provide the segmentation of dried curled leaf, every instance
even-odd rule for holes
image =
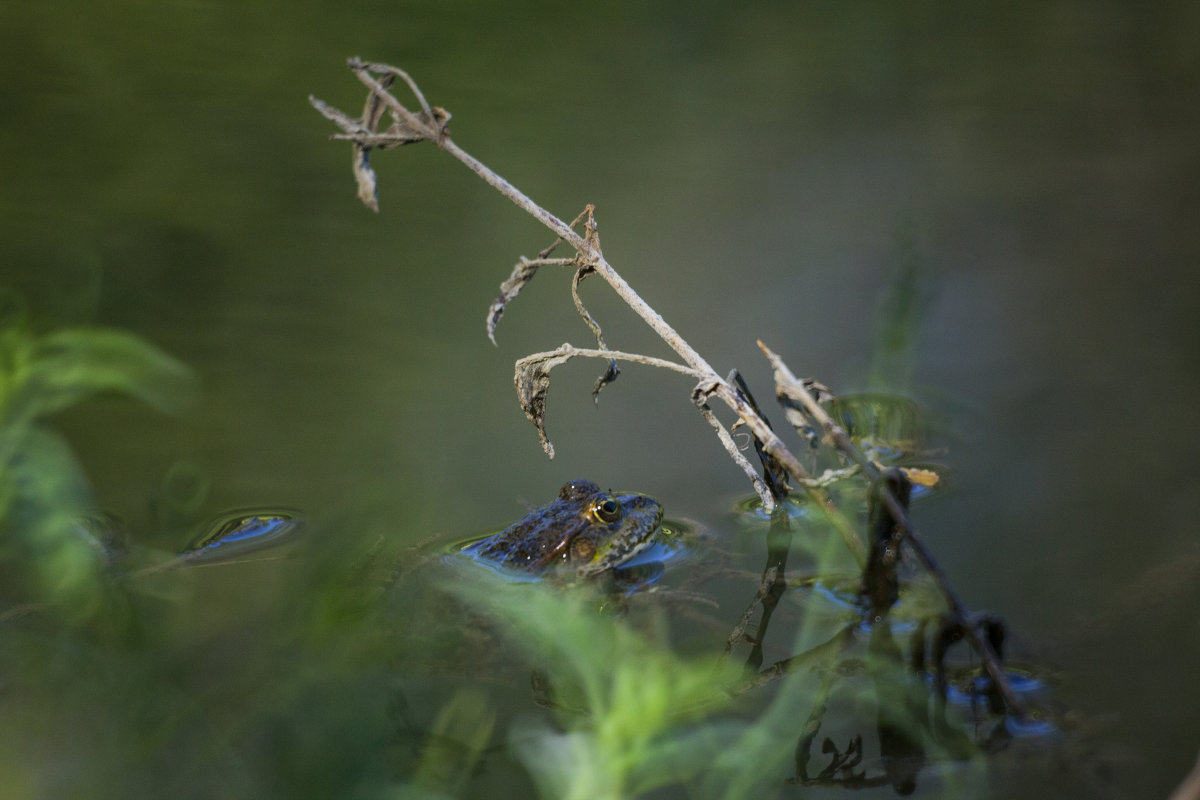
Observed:
[[[489,306],[487,318],[487,331],[489,338],[495,344],[495,329],[505,310],[507,304],[513,300],[542,266],[573,266],[577,268],[577,273],[572,289],[577,307],[585,317],[585,321],[591,319],[582,308],[574,288],[581,279],[578,273],[581,268],[579,254],[574,258],[550,258],[550,256],[563,242],[562,237],[557,237],[550,245],[538,253],[535,259],[528,259],[521,255],[510,276],[500,287],[500,294]],[[593,216],[594,206],[589,204],[569,225],[574,228],[582,222],[590,221],[587,225],[587,241],[591,242],[598,250],[598,238],[595,232],[595,225]],[[591,324],[594,331],[599,330],[592,320]],[[604,344],[600,340],[600,347],[604,349]]]
[[[578,291],[579,284],[589,276],[595,274],[595,269],[591,263],[580,263],[574,275],[571,288],[573,301],[577,311],[594,335],[599,350],[608,350],[601,327],[583,304]],[[594,402],[598,404],[598,395],[606,386],[616,380],[620,373],[620,369],[614,359],[610,359],[607,369],[595,382],[592,393]],[[589,226],[589,233],[595,229]]]
[[[446,125],[451,115],[440,107],[430,107],[405,73],[383,65],[366,64],[353,58],[350,65],[370,87],[362,115],[356,119],[310,95],[310,104],[320,113],[341,128],[343,133],[330,136],[336,140],[347,140],[353,143],[352,170],[356,180],[358,198],[371,210],[379,212],[377,176],[370,164],[369,154],[372,149],[388,149],[425,140],[439,141],[449,134]],[[403,78],[416,93],[423,109],[414,114],[403,107],[387,92],[397,77]],[[383,133],[378,130],[385,109],[389,112],[393,122]],[[377,80],[369,75],[371,71],[383,74]]]
[[[592,393],[594,402],[598,404],[598,395],[606,386],[616,380],[620,373],[619,367],[615,359],[610,359],[607,368],[604,373],[599,376],[594,384]]]
[[[532,261],[522,256],[515,266],[509,278],[500,285],[500,295],[492,301],[487,314],[487,335],[495,346],[495,329],[503,314],[507,304],[513,300],[536,273],[540,265],[538,261]]]
[[[549,458],[554,458],[554,448],[546,433],[545,425],[546,401],[550,383],[550,370],[564,363],[574,356],[573,348],[567,343],[555,351],[535,354],[518,360],[515,365],[514,383],[520,405],[526,416],[537,428],[541,446]]]
[[[353,154],[352,170],[357,184],[357,196],[370,210],[379,213],[378,197],[377,177],[369,161],[369,152],[371,148],[355,144],[353,148]]]
[[[607,349],[604,340],[602,330],[593,317],[583,304],[578,291],[579,284],[590,275],[596,274],[593,264],[586,263],[580,263],[574,274],[571,287],[572,298],[577,312],[592,332],[600,349]]]
[[[808,392],[818,403],[827,403],[836,399],[830,390],[823,384],[811,378],[806,378],[801,381],[799,386],[788,380],[776,369],[775,373],[777,399],[784,411],[786,420],[814,449],[818,446],[820,439],[818,432],[821,428],[804,407],[798,395],[800,391]]]

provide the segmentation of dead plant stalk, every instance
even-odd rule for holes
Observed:
[[[776,505],[767,487],[737,448],[729,432],[708,408],[707,399],[714,396],[723,401],[835,526],[860,564],[865,562],[865,548],[861,539],[810,474],[737,388],[723,377],[656,311],[648,305],[603,256],[590,205],[571,225],[551,213],[450,140],[446,124],[451,115],[439,107],[430,107],[415,82],[402,69],[352,58],[347,64],[369,91],[362,118],[354,119],[310,95],[312,106],[344,130],[333,137],[355,143],[354,167],[362,201],[377,212],[375,178],[367,159],[370,149],[385,149],[424,140],[431,141],[553,232],[559,240],[533,260],[521,258],[517,270],[549,266],[576,266],[575,286],[588,269],[603,278],[618,296],[680,357],[684,364],[608,349],[576,297],[577,306],[599,340],[599,349],[576,348],[566,343],[557,350],[529,355],[517,362],[518,376],[523,365],[551,362],[547,368],[575,356],[630,361],[672,370],[696,379],[693,399],[733,460],[747,475],[768,511]],[[779,357],[759,341],[759,345],[775,369],[777,394],[802,405],[806,413],[823,428],[824,440],[861,467],[871,484],[878,483],[878,471],[833,421],[802,381],[797,380]],[[954,615],[966,620],[968,613],[928,550],[923,546],[906,511],[886,488],[881,494],[898,527],[934,578]],[[991,647],[970,624],[966,626],[968,637],[1014,714],[1024,716],[1024,707],[1011,688]],[[402,105],[387,89],[397,77],[407,84],[423,110],[415,114]],[[547,257],[563,241],[577,252],[573,259],[551,259]],[[380,102],[392,113],[393,123],[385,132],[376,130],[383,111]],[[494,307],[489,316],[489,330],[499,315]],[[547,454],[554,454],[539,424]],[[582,221],[586,232],[582,236],[574,228]]]

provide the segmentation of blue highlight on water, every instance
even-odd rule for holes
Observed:
[[[297,512],[286,510],[235,511],[218,519],[180,554],[180,558],[190,563],[208,563],[221,561],[264,548],[278,545],[290,540],[303,529],[303,517]]]

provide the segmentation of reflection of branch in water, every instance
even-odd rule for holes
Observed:
[[[900,469],[892,468],[884,471],[881,481],[873,486],[868,498],[868,526],[870,545],[868,560],[863,572],[860,593],[868,601],[870,614],[877,622],[883,619],[898,600],[900,584],[899,578],[900,548],[903,532],[886,507],[882,497],[885,491],[895,498],[903,509],[907,510],[911,494],[912,484]]]
[[[804,652],[776,662],[761,671],[747,676],[735,686],[729,688],[729,692],[735,696],[770,683],[803,670],[831,669],[842,651],[853,643],[856,624],[844,628],[827,641]]]
[[[792,531],[786,508],[781,505],[773,511],[767,539],[768,551],[767,561],[754,598],[727,639],[722,657],[728,657],[737,643],[747,640],[751,645],[751,651],[745,667],[752,672],[757,672],[761,666],[763,658],[763,645],[772,614],[787,587],[787,583],[784,576]],[[757,629],[751,637],[745,633],[754,615],[755,607],[760,604],[762,609]]]
[[[797,741],[794,758],[796,779],[801,782],[811,781],[807,768],[811,757],[811,747],[819,732],[836,676],[835,666],[838,657],[853,640],[853,627],[847,627],[833,640],[822,647],[821,680],[815,695],[813,707]],[[859,739],[859,750],[861,753],[861,739]],[[834,643],[834,647],[827,646]],[[827,738],[826,743],[831,744]]]
[[[927,761],[921,740],[928,727],[928,695],[924,686],[904,668],[901,653],[892,636],[889,624],[884,620],[873,625],[869,642],[869,674],[875,686],[878,719],[877,724],[881,756],[886,775],[897,793],[903,795],[911,794],[916,789],[916,777]]]
[[[798,737],[795,749],[795,775],[791,782],[809,786],[836,786],[849,789],[889,785],[899,794],[906,795],[916,790],[918,774],[934,758],[968,760],[980,752],[993,752],[1002,747],[1008,734],[1001,713],[981,740],[973,739],[967,732],[949,724],[945,717],[944,699],[926,683],[924,668],[917,669],[917,650],[924,654],[924,637],[914,637],[913,662],[907,664],[896,642],[888,619],[869,625],[866,660],[845,656],[850,647],[861,639],[862,626],[848,625],[834,638],[803,654],[777,663],[743,684],[742,689],[804,670],[820,674],[820,682],[813,693],[812,708]],[[829,704],[839,681],[865,678],[869,679],[876,709],[875,729],[880,756],[877,768],[866,766],[862,734],[854,735],[843,750],[828,736],[823,739],[820,750],[830,761],[813,775],[814,744],[818,741]],[[855,695],[857,705],[863,705],[863,697]]]

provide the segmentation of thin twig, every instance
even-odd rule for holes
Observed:
[[[693,377],[698,377],[697,372],[691,368],[676,362],[640,354],[606,349],[597,349],[579,348],[567,342],[554,350],[531,354],[520,359],[516,363],[518,369],[527,364],[564,356],[568,358],[577,357],[611,359],[665,369]]]
[[[357,58],[350,58],[348,64],[360,81],[382,100],[397,117],[410,129],[421,132],[426,138],[439,144],[448,134],[444,126],[438,124],[438,115],[428,105],[423,95],[406,72],[392,66],[363,62]],[[428,120],[412,113],[390,94],[386,87],[371,75],[372,71],[401,77],[413,91],[427,116]]]
[[[832,523],[860,564],[865,561],[866,549],[858,535],[829,500],[811,489],[811,476],[769,426],[737,390],[721,377],[706,360],[653,309],[607,261],[600,250],[594,236],[581,236],[572,227],[590,216],[590,207],[570,225],[538,204],[498,174],[458,146],[440,122],[450,116],[434,108],[426,120],[410,112],[371,75],[371,71],[397,75],[414,87],[407,73],[389,65],[365,63],[356,58],[348,61],[356,76],[373,92],[377,93],[407,126],[420,131],[447,153],[457,159],[512,202],[552,231],[558,239],[575,249],[580,260],[590,265],[612,288],[616,294],[698,375],[705,396],[716,396],[732,409],[762,444],[763,449],[775,457],[800,486],[804,486],[818,507]],[[768,498],[763,501],[767,511],[773,510],[774,502]],[[557,246],[557,242],[539,255],[545,257]],[[312,104],[321,110],[322,102],[311,97]]]
[[[699,402],[697,407],[705,420],[714,430],[719,440],[733,461],[739,466],[750,481],[763,506],[769,511],[773,510],[774,501],[766,484],[758,474],[751,463],[743,456],[732,436],[712,411],[706,402]]]

